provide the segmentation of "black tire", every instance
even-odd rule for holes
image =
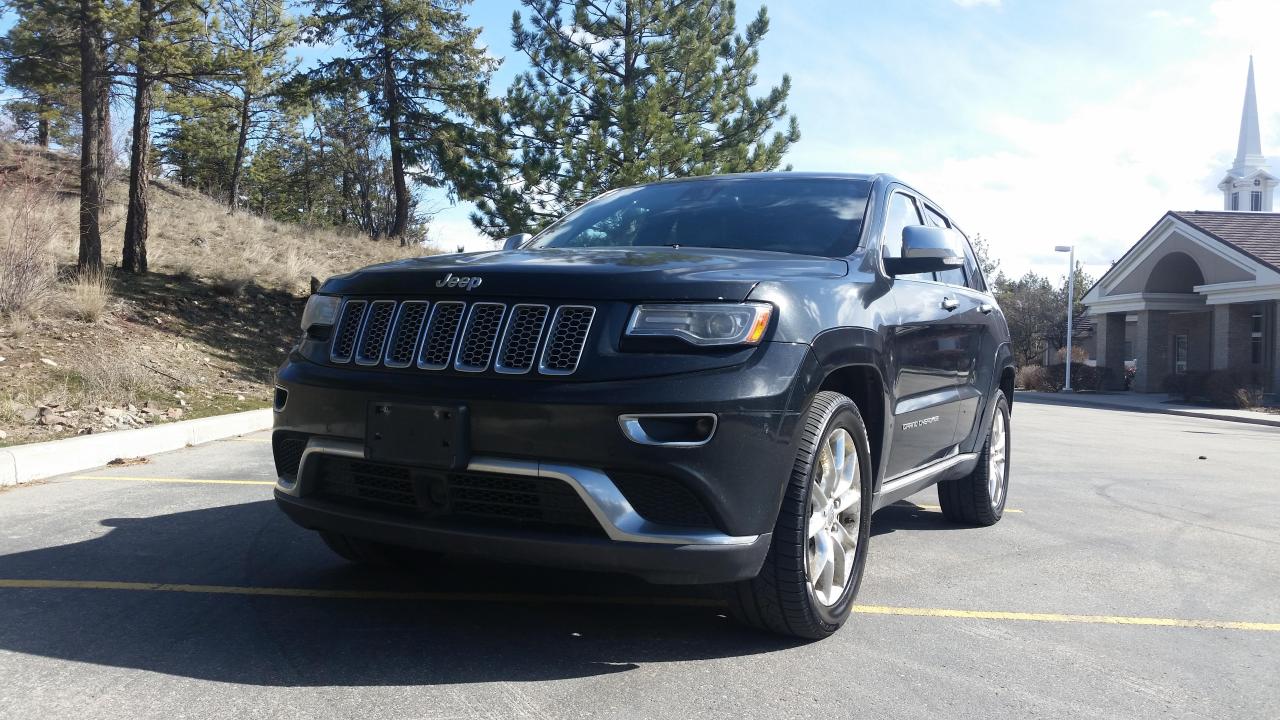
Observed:
[[[977,526],[992,526],[1001,519],[1007,499],[1010,470],[1010,446],[1011,432],[1009,407],[1003,391],[996,396],[996,406],[976,466],[967,477],[938,483],[938,497],[942,512],[947,519],[955,523]],[[1003,477],[998,479],[1000,489],[998,501],[993,502],[991,487],[991,460],[993,436],[993,429],[997,420],[1003,421],[1005,430],[1003,434],[1004,449]]]
[[[321,530],[319,534],[326,545],[334,552],[348,561],[359,564],[383,567],[394,567],[402,564],[398,548],[366,539],[329,531]]]
[[[760,572],[756,578],[731,585],[727,594],[732,615],[745,624],[780,634],[809,639],[822,639],[834,633],[848,618],[861,581],[868,551],[872,501],[870,455],[866,429],[856,405],[845,395],[824,391],[817,394],[804,418],[798,452],[783,498],[771,545]],[[850,576],[838,601],[828,606],[819,602],[806,578],[806,554],[808,550],[808,509],[814,474],[819,467],[818,456],[827,437],[835,428],[844,428],[852,438],[857,452],[861,499],[858,541]]]

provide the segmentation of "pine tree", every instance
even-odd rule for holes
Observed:
[[[51,141],[66,144],[72,142],[79,115],[77,88],[79,79],[78,32],[76,25],[76,8],[63,2],[25,0],[12,4],[19,17],[0,42],[0,80],[18,95],[7,101],[6,108],[19,130],[41,147],[48,147]]]
[[[388,234],[405,242],[413,204],[407,180],[468,195],[476,179],[472,163],[486,152],[484,137],[478,130],[494,111],[487,95],[488,80],[497,63],[477,45],[479,29],[467,26],[464,8],[471,0],[312,0],[311,39],[315,42],[341,41],[350,53],[322,64],[309,75],[314,82],[332,87],[347,84],[357,88],[380,123],[379,131],[387,140],[395,202],[394,216]]]
[[[80,167],[79,244],[77,267],[81,272],[100,272],[102,268],[102,249],[100,215],[105,198],[107,181],[106,174],[110,161],[110,87],[107,38],[108,8],[99,0],[79,0],[77,21],[79,25],[78,44],[80,59],[80,95],[82,130]]]
[[[154,110],[153,93],[157,84],[200,77],[213,72],[213,62],[204,23],[207,7],[197,0],[135,0],[135,14],[129,33],[135,40],[125,58],[132,65],[134,88],[128,204],[121,267],[132,273],[147,273],[148,197],[151,168],[151,117]]]
[[[783,132],[773,128],[787,118],[788,76],[761,97],[753,97],[760,44],[769,27],[764,7],[741,35],[737,34],[733,0],[522,0],[530,15],[527,27],[518,11],[513,17],[514,48],[528,57],[531,69],[518,76],[507,93],[508,145],[488,167],[489,186],[472,222],[493,236],[538,229],[568,209],[607,189],[682,176],[777,169],[790,145],[799,139],[798,121],[791,115]]]
[[[297,24],[285,13],[283,0],[219,0],[218,5],[221,23],[218,41],[235,73],[229,84],[238,106],[238,126],[236,147],[227,194],[228,207],[233,213],[237,206],[243,167],[249,140],[266,118],[280,115],[277,94],[285,81],[296,70],[297,62],[288,60],[287,53],[297,37]]]

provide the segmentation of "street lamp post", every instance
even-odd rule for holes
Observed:
[[[1073,355],[1073,320],[1074,298],[1074,272],[1075,268],[1074,257],[1074,245],[1064,246],[1055,246],[1055,251],[1069,253],[1069,268],[1067,277],[1068,291],[1067,314],[1067,342],[1065,364],[1065,384],[1062,392],[1073,392],[1071,384],[1071,374]]]

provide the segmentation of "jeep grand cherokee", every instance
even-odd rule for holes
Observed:
[[[1000,519],[1007,494],[1013,373],[1006,325],[965,237],[937,203],[889,176],[780,173],[721,176],[659,183],[608,192],[570,213],[536,237],[514,236],[501,251],[416,258],[387,263],[329,279],[306,303],[302,339],[278,372],[273,450],[279,481],[274,494],[282,510],[350,561],[378,561],[396,546],[520,562],[629,573],[656,583],[722,583],[736,617],[764,629],[809,638],[825,637],[846,621],[863,574],[873,512],[935,483],[944,515],[957,522],[989,526]]]

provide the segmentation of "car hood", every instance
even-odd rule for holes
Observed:
[[[848,263],[843,260],[782,253],[711,248],[546,248],[416,257],[372,266],[327,280],[320,292],[345,295],[428,295],[619,300],[667,299],[672,300],[745,300],[757,282],[793,278],[839,278],[848,274]]]

